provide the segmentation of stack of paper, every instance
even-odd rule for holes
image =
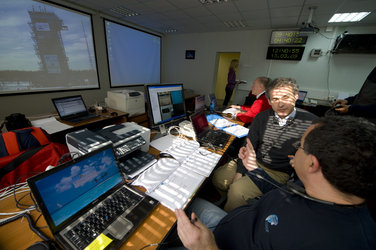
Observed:
[[[209,176],[212,171],[222,156],[211,152],[205,149],[199,148],[198,142],[192,141],[184,141],[178,145],[174,145],[165,151],[175,158],[162,158],[150,168],[141,174],[131,185],[142,186],[146,188],[146,193],[152,197],[158,200],[164,205],[172,210],[179,208],[184,208],[205,178]]]

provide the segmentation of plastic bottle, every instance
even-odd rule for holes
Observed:
[[[215,108],[214,102],[215,101],[211,100],[210,107],[209,108],[211,113],[215,112],[214,111],[214,106]]]

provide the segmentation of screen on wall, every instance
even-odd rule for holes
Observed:
[[[0,94],[17,94],[38,92],[70,90],[99,88],[91,20],[91,15],[47,2],[27,0],[4,0],[1,2],[0,21]]]
[[[106,38],[111,87],[115,87],[131,85],[141,85],[153,83],[160,83],[161,57],[161,37],[135,29],[105,19]]]

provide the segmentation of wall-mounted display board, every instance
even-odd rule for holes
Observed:
[[[305,47],[296,47],[298,46],[292,47],[285,47],[269,46],[268,49],[266,59],[283,60],[297,60],[297,61],[301,60]]]
[[[301,32],[297,31],[272,31],[270,41],[270,45],[301,45],[306,44],[308,36],[302,34]]]

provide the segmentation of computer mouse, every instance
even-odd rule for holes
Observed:
[[[110,114],[113,116],[117,116],[119,114],[116,112],[111,112]]]
[[[159,154],[159,158],[170,158],[175,159],[171,154],[164,152],[162,152]]]

